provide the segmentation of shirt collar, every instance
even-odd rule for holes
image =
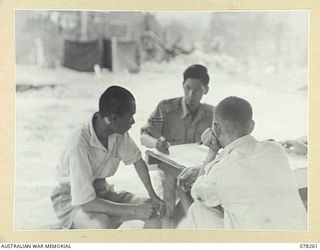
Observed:
[[[180,118],[181,120],[185,118],[186,116],[190,114],[191,115],[187,107],[185,102],[185,98],[183,98],[185,97],[181,98],[181,106],[182,110]],[[200,120],[204,115],[205,117],[205,113],[202,105],[201,102],[195,118],[194,117],[194,121],[197,121]]]
[[[222,150],[221,155],[222,156],[224,156],[231,153],[233,150],[240,146],[244,144],[247,144],[252,142],[256,140],[255,139],[254,137],[250,135],[246,135],[239,138],[229,144]]]
[[[181,97],[181,102],[180,100],[181,104],[182,112],[180,118],[181,120],[185,118],[189,113],[189,112],[186,105],[184,96],[182,99]]]
[[[91,118],[89,122],[90,138],[90,145],[94,147],[100,148],[104,150],[106,150],[106,149],[102,143],[100,141],[97,136],[93,126],[93,120],[95,116],[98,113],[94,113]]]

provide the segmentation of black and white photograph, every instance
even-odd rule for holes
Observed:
[[[16,9],[14,14],[16,83],[15,90],[15,110],[16,114],[13,213],[13,231],[35,230],[48,231],[87,229],[137,230],[144,229],[273,231],[296,232],[309,232],[308,167],[308,92],[309,70],[309,10],[175,11],[141,11]]]

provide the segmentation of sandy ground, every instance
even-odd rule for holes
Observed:
[[[16,124],[16,154],[15,175],[14,226],[16,230],[31,230],[36,229],[47,230],[55,228],[58,222],[51,207],[49,196],[56,183],[55,178],[55,165],[67,137],[79,124],[88,120],[91,114],[97,110],[97,105],[100,94],[108,87],[114,84],[126,87],[136,96],[137,104],[136,123],[129,133],[140,147],[139,131],[156,105],[160,100],[183,95],[182,84],[182,71],[193,62],[207,64],[211,75],[210,91],[202,100],[214,105],[227,96],[234,95],[245,98],[253,105],[256,128],[253,135],[260,139],[266,139],[273,138],[279,140],[299,137],[307,134],[307,79],[305,71],[283,73],[278,75],[267,73],[248,72],[244,75],[237,72],[229,72],[223,68],[217,69],[209,59],[204,59],[200,56],[191,58],[179,58],[174,63],[154,64],[145,64],[141,73],[132,75],[126,72],[120,72],[116,73],[104,72],[99,76],[89,73],[81,73],[61,68],[53,70],[17,65]],[[109,181],[116,184],[117,190],[125,189],[141,196],[147,195],[135,172],[133,167],[120,165],[118,172]],[[123,224],[122,229],[141,228],[143,222],[134,221]],[[160,183],[157,173],[153,171],[151,175],[157,190],[161,193]]]

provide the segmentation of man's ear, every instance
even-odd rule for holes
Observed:
[[[215,122],[214,121],[212,128],[213,126],[213,132],[216,137],[219,137],[221,133],[221,125],[219,123]]]
[[[118,117],[117,114],[112,113],[108,115],[108,118],[107,116],[105,117],[104,118],[105,123],[108,125],[115,121]]]
[[[112,124],[111,123],[110,119],[107,117],[103,117],[104,122],[108,125]]]
[[[253,120],[251,120],[249,126],[249,134],[251,134],[255,127],[255,121]]]
[[[111,122],[108,117],[103,117],[104,122],[108,125],[112,123]]]
[[[209,90],[209,86],[205,86],[204,89],[205,87],[204,95],[206,95],[207,94]]]

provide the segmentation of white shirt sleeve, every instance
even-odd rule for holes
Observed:
[[[221,205],[222,202],[220,197],[216,183],[212,180],[210,179],[210,175],[201,175],[193,185],[191,190],[191,194],[194,200],[203,204],[208,207],[215,207],[219,205]]]
[[[118,153],[121,159],[125,164],[125,165],[129,165],[133,164],[138,161],[141,157],[141,152],[133,140],[128,133],[127,131],[123,136],[122,140],[121,140],[119,149]]]
[[[70,173],[71,198],[71,205],[74,206],[81,205],[90,202],[96,198],[96,194],[93,186],[93,182],[94,178],[93,177],[92,168],[87,150],[83,147],[75,147],[70,149],[69,153],[68,162]]]

